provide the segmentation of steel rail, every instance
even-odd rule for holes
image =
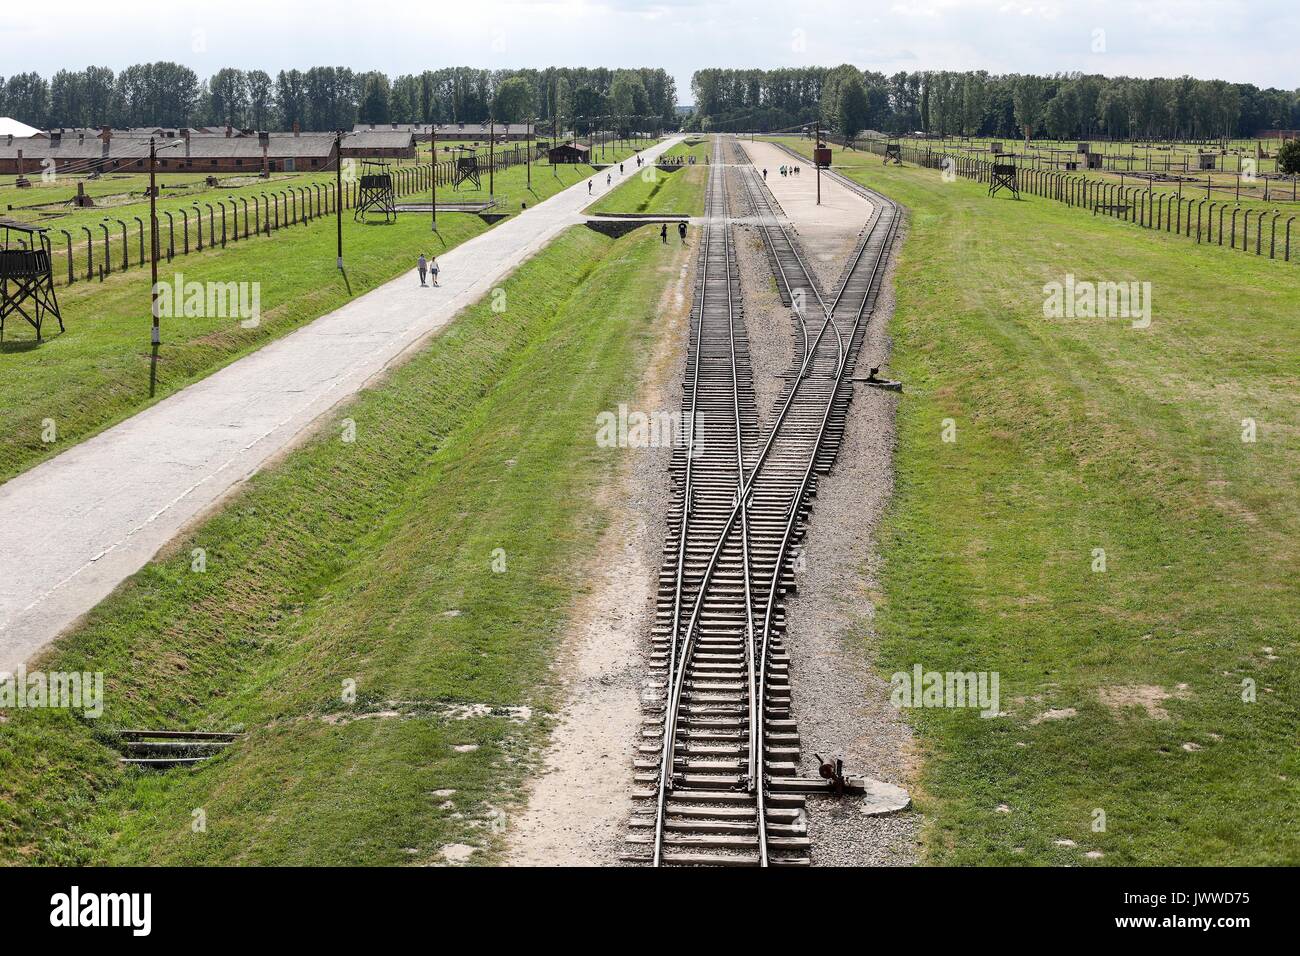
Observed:
[[[689,628],[678,660],[681,602],[685,579],[685,560],[691,510],[692,470],[697,425],[700,369],[704,356],[704,327],[708,292],[710,252],[716,223],[712,214],[704,232],[703,261],[692,379],[690,436],[674,589],[674,600],[666,684],[672,690],[665,718],[662,763],[660,768],[652,862],[655,867],[661,865],[667,794],[672,788],[677,718],[687,662],[690,658],[692,632]],[[723,220],[721,224],[728,332],[729,359],[737,476],[737,495],[745,483],[744,454],[736,354],[735,306],[732,287],[732,261],[729,237],[731,226],[726,200],[723,167],[717,163],[711,173],[707,205],[711,214],[718,199],[716,190],[722,188]],[[749,723],[753,734],[758,709],[752,695],[756,682],[753,670],[756,653],[752,613],[746,613],[746,654],[749,670]],[[748,521],[746,517],[742,523],[743,572],[746,608],[752,608]],[[700,585],[699,596],[707,591],[708,575]],[[760,843],[765,846],[765,836],[760,826]],[[715,156],[721,151],[719,141],[715,146]]]

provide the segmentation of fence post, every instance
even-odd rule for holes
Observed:
[[[94,273],[93,250],[93,236],[91,230],[84,225],[81,227],[87,236],[87,281],[92,281]]]
[[[174,219],[170,212],[165,210],[163,214],[167,216],[169,227],[169,236],[167,258],[170,263],[174,256]]]
[[[100,224],[105,236],[105,241],[104,264],[103,269],[107,271],[102,273],[111,275],[111,241],[110,232],[107,223],[107,219]]]
[[[68,285],[72,285],[78,279],[73,276],[73,234],[64,229],[59,230],[68,241]]]

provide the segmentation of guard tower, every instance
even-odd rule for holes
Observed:
[[[890,142],[886,144],[884,158],[884,164],[889,164],[902,165],[901,154],[901,144],[897,142]]]
[[[474,149],[466,147],[459,147],[460,152],[456,160],[455,173],[453,181],[453,189],[459,189],[465,181],[471,182],[474,189],[481,189],[481,181],[477,153]]]
[[[993,198],[1001,189],[1008,189],[1016,200],[1020,200],[1020,193],[1018,188],[1017,169],[1012,157],[1004,154],[995,157],[990,176],[988,195]]]
[[[385,221],[395,221],[397,217],[392,177],[389,171],[389,164],[373,160],[364,160],[362,174],[360,178],[358,203],[353,220],[364,220],[371,211],[384,215]]]
[[[38,342],[42,337],[42,322],[50,314],[58,321],[60,332],[64,330],[53,283],[51,249],[46,229],[13,219],[0,219],[0,227],[4,232],[3,244],[0,248],[0,339],[3,338],[5,320],[12,313],[18,313],[35,329]]]

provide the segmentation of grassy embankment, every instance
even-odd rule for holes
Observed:
[[[664,153],[664,160],[674,159],[678,157],[694,157],[697,163],[703,163],[712,157],[712,140],[707,137],[703,137],[698,134],[687,134],[687,138]]]
[[[243,329],[238,318],[215,317],[163,319],[163,345],[154,396],[150,397],[149,272],[138,267],[100,282],[82,282],[57,290],[67,332],[59,334],[56,322],[45,325],[46,341],[38,346],[32,329],[19,317],[11,315],[0,352],[0,408],[6,409],[8,426],[0,436],[0,482],[11,477],[233,361],[408,270],[421,250],[439,254],[488,228],[477,216],[445,213],[439,217],[439,236],[431,235],[427,218],[416,214],[401,214],[395,224],[357,224],[344,212],[345,279],[335,267],[335,223],[332,217],[179,258],[160,266],[160,281],[170,283],[178,272],[188,282],[260,282],[261,325]],[[591,166],[534,169],[532,192],[525,187],[525,169],[514,167],[497,178],[498,194],[512,197],[505,211],[517,212],[522,201],[533,205],[592,174]],[[57,442],[43,442],[43,421],[51,417],[57,426]]]
[[[697,165],[665,171],[651,165],[629,174],[628,180],[587,208],[586,213],[611,215],[624,214],[667,215],[702,215],[704,210],[704,195],[707,182],[707,166]]]
[[[1300,516],[1300,290],[1294,268],[1079,214],[1047,200],[988,199],[982,186],[866,159],[843,170],[907,205],[910,231],[898,264],[892,371],[907,384],[898,411],[897,487],[881,540],[885,564],[878,627],[881,671],[999,671],[1004,718],[983,721],[971,711],[911,710],[924,758],[917,802],[928,816],[927,857],[937,863],[1275,864],[1300,862],[1299,640]],[[1127,319],[1045,319],[1045,283],[1078,280],[1151,282],[1151,327],[1136,330]],[[1257,423],[1257,441],[1243,442],[1244,418]],[[956,442],[941,441],[945,418],[956,423]],[[1253,681],[1256,701],[1242,700]]]
[[[618,450],[595,445],[595,415],[634,396],[644,358],[652,352],[656,305],[686,253],[643,231],[616,241],[576,227],[524,265],[505,283],[507,312],[492,312],[488,300],[471,308],[390,379],[356,398],[318,437],[257,478],[220,513],[126,583],[41,663],[47,669],[104,671],[107,709],[98,722],[61,711],[10,711],[0,725],[0,857],[11,862],[396,864],[437,862],[446,844],[467,843],[491,851],[499,808],[509,809],[545,735],[553,702],[551,663],[564,616],[582,585],[568,572],[586,559],[604,520],[593,494],[617,466]],[[191,770],[141,772],[119,768],[108,727],[246,728],[249,735],[225,755]],[[485,704],[483,712],[462,720],[447,707]],[[206,549],[206,573],[191,571],[191,550]],[[355,421],[355,443],[341,441],[343,418]],[[205,812],[206,832],[192,831],[195,809]],[[355,682],[356,703],[342,699],[349,681]]]

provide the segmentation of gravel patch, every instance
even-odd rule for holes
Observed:
[[[833,472],[821,479],[796,576],[799,592],[788,600],[786,645],[789,653],[793,712],[801,737],[801,775],[817,775],[816,753],[829,760],[842,756],[848,770],[907,788],[913,768],[911,728],[889,701],[889,683],[873,671],[876,638],[872,625],[879,567],[875,530],[892,493],[897,394],[859,386],[847,418],[843,444]],[[862,802],[855,798],[809,797],[807,806],[814,866],[908,865],[916,862],[920,815],[911,810],[878,818],[864,814]],[[767,422],[782,384],[779,374],[793,364],[795,327],[792,313],[781,304],[757,228],[739,226],[737,248],[761,420]],[[811,209],[780,182],[775,191],[797,228],[801,214],[817,215],[818,223],[798,233],[802,253],[824,288],[833,290],[874,209],[867,203],[855,204],[839,194],[850,192],[827,178],[822,181],[824,206]],[[894,306],[892,264],[862,346],[858,368],[887,367],[891,344],[886,331]],[[733,214],[748,213],[742,187],[734,186]],[[838,225],[830,220],[828,210],[843,209]]]
[[[640,744],[641,690],[648,673],[657,586],[671,495],[670,448],[629,449],[619,476],[593,505],[608,510],[609,524],[583,572],[592,588],[574,608],[563,651],[555,666],[558,679],[567,685],[557,725],[544,756],[543,770],[529,785],[527,807],[508,825],[507,862],[512,865],[557,866],[619,865],[633,804],[635,748]],[[648,412],[680,410],[682,380],[697,249],[694,244],[679,252],[675,240],[665,266],[667,286],[658,306],[663,321],[637,395],[628,405]]]
[[[859,386],[847,419],[844,443],[832,473],[822,478],[806,535],[802,570],[795,572],[799,591],[787,604],[792,701],[802,743],[801,773],[816,774],[818,752],[827,759],[843,757],[847,770],[908,788],[913,768],[912,731],[899,712],[889,702],[890,684],[872,670],[877,646],[873,623],[880,565],[875,532],[892,492],[897,394]],[[814,865],[904,865],[916,862],[920,817],[914,810],[880,818],[863,815],[857,800],[816,797],[808,801]],[[857,367],[886,366],[891,346],[886,330],[894,305],[892,274],[881,291]]]

